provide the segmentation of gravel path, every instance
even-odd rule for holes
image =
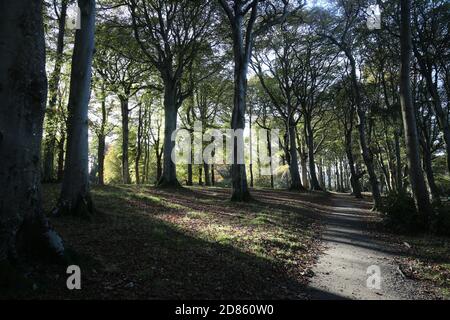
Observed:
[[[325,249],[313,271],[314,275],[311,280],[308,294],[311,299],[342,299],[375,300],[425,299],[430,298],[425,294],[421,283],[403,277],[395,262],[396,252],[390,249],[390,244],[377,240],[370,236],[366,230],[367,222],[371,214],[367,203],[358,201],[347,195],[333,194],[331,198],[330,214],[325,215],[326,229],[322,236]],[[370,266],[377,266],[373,269],[379,268],[381,277],[379,289],[376,288],[376,281],[369,281],[373,288],[368,287],[367,280],[371,275],[367,273]]]

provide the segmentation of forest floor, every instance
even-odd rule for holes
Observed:
[[[327,270],[322,269],[323,261],[336,256],[329,250],[338,239],[328,238],[334,221],[345,234],[345,222],[337,216],[361,217],[355,232],[366,242],[376,239],[381,250],[395,250],[388,258],[392,266],[397,266],[406,277],[398,281],[408,281],[413,278],[421,294],[416,296],[409,295],[404,298],[440,298],[450,286],[450,239],[417,237],[405,238],[375,231],[378,220],[368,209],[370,203],[344,195],[317,192],[304,194],[278,190],[252,189],[254,201],[247,203],[229,202],[230,190],[216,187],[194,187],[177,190],[159,189],[148,186],[115,186],[93,187],[92,193],[94,202],[99,213],[89,221],[71,217],[50,218],[56,230],[62,235],[69,252],[73,252],[81,269],[81,290],[68,290],[66,286],[66,266],[35,265],[24,272],[34,284],[33,289],[7,293],[6,298],[45,299],[273,299],[374,298],[344,294],[327,285],[325,275],[334,273],[340,262],[333,258],[334,264]],[[59,185],[44,185],[44,208],[49,213],[56,203]],[[363,246],[358,239],[350,244],[354,247]],[[375,264],[367,260],[360,267]],[[357,250],[353,255],[368,254]],[[390,297],[374,294],[381,299]],[[402,243],[407,241],[409,248]]]

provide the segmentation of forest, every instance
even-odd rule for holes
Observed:
[[[450,291],[450,2],[441,0],[0,0],[0,191],[0,299],[108,299],[393,300],[448,300]]]

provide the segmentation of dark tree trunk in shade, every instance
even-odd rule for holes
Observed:
[[[431,215],[432,211],[429,199],[428,191],[426,187],[419,156],[419,144],[416,119],[412,96],[410,77],[411,50],[411,35],[410,14],[411,4],[410,0],[401,0],[401,22],[400,33],[401,55],[400,86],[400,99],[404,129],[407,156],[409,172],[409,179],[417,210],[421,215],[426,224]]]
[[[313,136],[314,134],[311,125],[311,119],[308,119],[308,117],[305,117],[305,133],[306,141],[308,152],[308,162],[309,166],[310,184],[310,189],[313,190],[322,190],[316,173],[314,154],[315,150],[314,149],[314,140]]]
[[[206,163],[203,164],[203,169],[205,177],[205,186],[211,186],[211,182],[210,169],[210,165]]]
[[[326,169],[327,174],[327,178],[328,178],[327,182],[327,186],[328,190],[331,190],[332,189],[331,180],[331,166],[327,166],[327,171]]]
[[[198,178],[199,178],[198,182],[199,186],[203,186],[203,169],[202,165],[199,165],[198,168]]]
[[[396,174],[397,174],[396,178],[397,186],[397,190],[403,190],[403,184],[402,163],[401,156],[400,141],[400,137],[402,133],[400,129],[398,129],[394,138],[395,153],[396,165]]]
[[[59,12],[58,25],[58,31],[56,51],[55,64],[54,69],[50,77],[48,86],[49,94],[49,102],[47,110],[47,123],[44,142],[43,177],[43,182],[50,182],[54,180],[54,165],[56,142],[57,121],[56,116],[56,109],[58,96],[58,92],[61,76],[61,70],[63,62],[64,41],[65,31],[65,25],[67,14],[67,8],[69,0],[62,0],[61,4],[61,8]]]
[[[193,184],[193,175],[192,164],[188,164],[187,167],[187,178],[186,185],[188,186],[192,186]]]
[[[247,91],[247,78],[248,62],[244,57],[244,53],[240,47],[235,43],[234,48],[235,61],[234,78],[234,107],[232,113],[231,129],[235,130],[244,129],[245,125],[246,95]],[[232,201],[247,201],[251,199],[250,193],[248,188],[245,164],[238,163],[237,155],[238,153],[238,147],[243,149],[243,146],[238,146],[236,137],[233,152],[232,177]]]
[[[60,138],[58,144],[58,154],[57,173],[57,180],[58,182],[62,182],[64,173],[64,160],[65,152],[66,136],[65,131],[61,132]]]
[[[214,164],[211,164],[211,185],[214,186],[215,184],[215,173]]]
[[[266,135],[267,142],[268,154],[269,158],[273,157],[272,156],[272,150],[271,139],[271,135],[269,130],[267,130]],[[274,188],[274,177],[272,163],[269,163],[270,173],[270,186],[273,190]]]
[[[120,97],[121,108],[122,130],[122,182],[125,184],[130,184],[131,182],[129,166],[129,108],[129,101],[128,97],[124,96],[125,97]]]
[[[98,138],[98,165],[98,184],[100,185],[104,185],[104,170],[105,150],[105,136],[103,135],[99,135]]]
[[[78,4],[81,10],[81,29],[76,31],[71,75],[69,101],[68,105],[67,146],[64,176],[63,180],[61,193],[55,213],[58,214],[70,214],[82,216],[88,216],[94,211],[90,195],[89,176],[88,141],[88,109],[91,91],[91,82],[92,62],[94,50],[95,20],[95,0],[79,0]]]
[[[142,105],[139,105],[138,120],[137,144],[136,148],[135,163],[135,178],[136,184],[141,184],[142,182],[140,176],[140,164],[142,153],[143,128],[143,114]]]
[[[352,145],[352,129],[346,131],[345,136],[345,150],[349,166],[350,174],[350,182],[352,189],[352,194],[357,198],[362,198],[362,191],[360,182],[360,178],[357,173],[355,166],[354,155],[353,156]]]
[[[174,83],[170,80],[166,80],[164,86],[164,112],[165,120],[163,152],[163,166],[161,175],[158,181],[158,186],[163,187],[179,187],[180,185],[176,176],[176,164],[172,160],[172,151],[175,146],[175,141],[172,140],[172,133],[176,131],[177,121],[177,90]]]
[[[303,186],[301,182],[299,171],[297,151],[296,138],[296,126],[294,122],[289,122],[288,134],[289,150],[290,164],[289,168],[291,177],[291,182],[289,188],[291,190],[306,191]]]
[[[45,259],[61,258],[64,253],[62,240],[49,224],[42,209],[41,186],[40,149],[43,131],[43,124],[47,95],[47,81],[45,71],[45,45],[42,15],[42,1],[18,0],[0,2],[0,11],[2,15],[0,22],[0,145],[0,190],[1,194],[0,207],[0,287],[14,285],[12,264],[26,257]]]

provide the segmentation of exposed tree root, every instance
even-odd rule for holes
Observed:
[[[176,189],[183,188],[182,186],[177,179],[171,180],[167,180],[163,175],[158,182],[157,185],[158,188],[163,188],[172,189],[170,188]]]
[[[253,198],[248,190],[247,191],[241,192],[238,190],[233,190],[233,195],[232,193],[231,201],[236,202],[249,202],[253,200]]]
[[[90,219],[94,215],[96,211],[95,209],[90,195],[85,196],[79,196],[77,200],[75,201],[60,200],[56,207],[53,211],[53,215],[57,216],[61,216],[68,215],[79,217],[85,219]]]

